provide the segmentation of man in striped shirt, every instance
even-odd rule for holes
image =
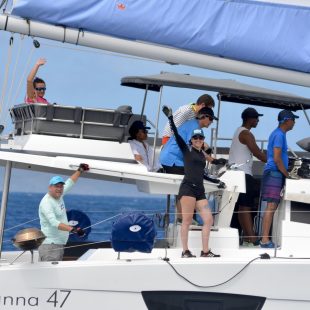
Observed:
[[[174,122],[177,128],[179,127],[187,121],[193,119],[197,116],[197,114],[203,107],[207,107],[213,109],[215,104],[213,99],[210,95],[206,94],[203,95],[202,95],[197,99],[196,103],[193,103],[182,106],[174,112],[173,116]],[[163,132],[162,145],[166,144],[172,134],[169,123],[167,122]]]

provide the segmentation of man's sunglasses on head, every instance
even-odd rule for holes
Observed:
[[[38,91],[46,91],[46,87],[36,87],[35,90]]]

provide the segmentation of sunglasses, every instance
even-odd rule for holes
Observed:
[[[192,138],[192,139],[197,140],[203,140],[206,138],[200,135],[194,135]]]
[[[38,91],[46,91],[46,87],[42,87],[38,88],[36,86],[35,90]]]
[[[211,116],[207,115],[203,115],[198,119],[202,120],[206,118],[210,118],[209,119],[211,122],[215,119]]]

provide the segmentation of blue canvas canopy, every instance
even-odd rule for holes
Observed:
[[[124,0],[120,1],[108,0],[103,1],[93,0],[82,1],[76,0],[57,1],[43,0],[19,0],[13,9],[12,14],[25,18],[55,25],[60,25],[126,39],[145,42],[219,57],[303,72],[310,72],[310,14],[310,8],[301,6],[250,0],[153,0]]]

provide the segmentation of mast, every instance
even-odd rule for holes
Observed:
[[[94,48],[119,53],[126,54],[149,59],[157,60],[173,64],[179,64],[219,71],[257,78],[265,79],[275,81],[309,87],[310,85],[310,74],[267,66],[250,63],[198,53],[191,52],[184,50],[157,45],[143,42],[121,39],[113,37],[70,28],[65,28],[61,26],[56,26],[44,23],[26,20],[6,15],[0,15],[0,29],[16,33],[32,36]]]

